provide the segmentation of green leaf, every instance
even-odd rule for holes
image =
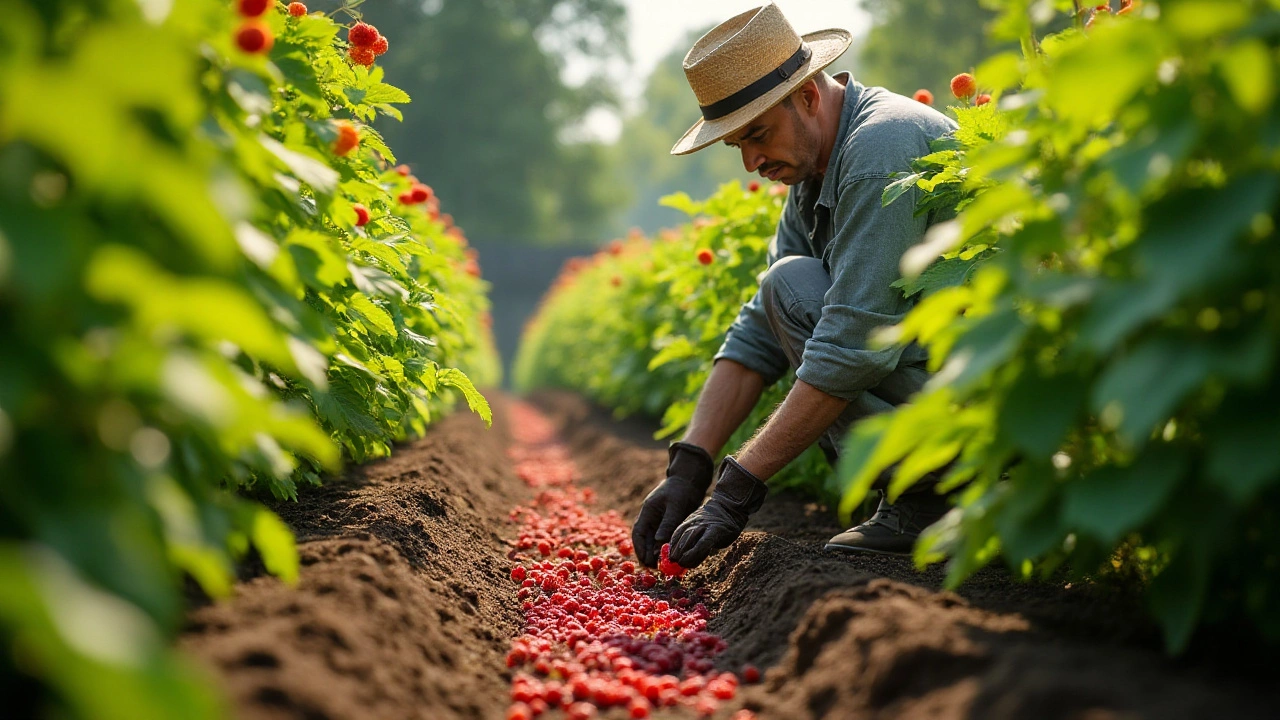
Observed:
[[[647,369],[653,371],[668,363],[693,357],[697,354],[698,348],[684,336],[677,336],[650,359]]]
[[[1207,451],[1206,473],[1211,481],[1237,504],[1244,505],[1253,499],[1263,488],[1280,481],[1280,455],[1275,449],[1280,438],[1280,414],[1276,413],[1275,392],[1259,397],[1250,393],[1237,393],[1226,401],[1206,429]]]
[[[320,160],[298,151],[290,149],[272,138],[263,135],[260,139],[261,144],[276,157],[300,180],[305,183],[318,193],[330,196],[336,189],[340,177],[339,173]]]
[[[410,96],[400,88],[384,83],[376,83],[365,90],[365,94],[362,103],[372,105],[390,103],[407,103],[411,102]]]
[[[1067,374],[1046,377],[1032,371],[1024,371],[1005,395],[1005,402],[1000,414],[1000,431],[1013,445],[1037,460],[1045,461],[1058,450],[1068,431],[1078,419],[1083,409],[1087,385],[1079,376]]]
[[[480,415],[488,427],[492,427],[492,411],[487,401],[483,396],[474,386],[469,378],[460,370],[453,368],[442,368],[436,375],[439,384],[456,388],[462,393],[470,409]]]
[[[1189,547],[1183,547],[1153,580],[1148,594],[1152,612],[1163,628],[1167,651],[1177,654],[1185,649],[1191,637],[1203,603],[1211,570],[1204,551],[1195,542]]]
[[[395,337],[397,333],[395,323],[386,311],[374,303],[366,295],[356,292],[345,300],[349,311],[354,313],[361,319],[365,321],[366,328],[388,337]]]
[[[264,567],[287,584],[293,586],[297,584],[299,576],[299,557],[292,532],[284,522],[274,513],[261,506],[254,510],[251,533],[251,540],[262,559]]]
[[[1067,526],[1092,535],[1111,546],[1127,534],[1137,530],[1163,506],[1187,470],[1188,456],[1184,451],[1161,445],[1143,453],[1136,462],[1127,467],[1106,466],[1065,485],[1062,519]]]

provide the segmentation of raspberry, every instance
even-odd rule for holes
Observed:
[[[247,20],[236,31],[236,43],[241,50],[247,53],[267,53],[273,45],[274,39],[270,29],[260,21],[254,20]]]
[[[343,120],[336,123],[337,137],[333,145],[333,150],[336,155],[343,156],[347,155],[359,145],[359,135],[357,130],[353,124],[348,121]]]
[[[516,581],[522,581],[526,579],[527,573],[525,567],[517,565],[518,566],[513,567],[510,573],[511,578]]]
[[[754,684],[759,682],[761,678],[761,672],[755,665],[746,665],[743,670],[742,677],[744,682],[751,684]]]
[[[389,43],[385,36],[378,35],[378,37],[370,47],[376,56],[380,56],[386,53],[389,48]]]
[[[670,549],[670,544],[668,543],[662,546],[660,550],[660,557],[658,565],[659,571],[665,575],[675,577],[681,577],[687,572],[687,568],[682,567],[677,563],[670,561],[669,557]]]
[[[415,204],[412,193],[408,191],[398,194],[398,202],[404,205],[410,205]]]
[[[429,201],[433,195],[433,191],[431,187],[421,183],[415,183],[410,189],[416,203],[424,203]]]
[[[255,18],[263,15],[273,0],[238,0],[238,11],[243,17]]]
[[[506,720],[531,720],[534,716],[532,709],[527,705],[523,703],[516,703],[509,707],[506,716]]]
[[[359,47],[370,47],[375,43],[380,35],[376,28],[363,22],[358,22],[348,30],[348,41],[353,45]]]
[[[356,215],[356,226],[364,226],[370,221],[370,213],[368,209],[361,204],[352,205]]]
[[[396,166],[395,171],[403,177],[409,177],[411,171],[408,165],[403,164]]]
[[[697,261],[704,266],[709,265],[713,262],[714,256],[711,250],[704,248],[697,251]]]
[[[348,47],[348,56],[353,63],[366,67],[372,66],[376,60],[376,56],[371,48],[358,46],[354,46]]]
[[[931,106],[934,101],[934,97],[931,91],[922,88],[916,91],[912,98],[921,103]]]
[[[955,76],[951,81],[950,87],[954,95],[959,99],[965,100],[973,96],[976,92],[976,82],[973,76],[968,73],[962,73]]]
[[[290,16],[295,17],[300,17],[305,16],[308,12],[306,5],[300,2],[292,2],[287,6],[287,10]]]
[[[978,95],[975,99],[975,105],[982,105],[986,104],[991,101],[991,95],[984,93]]]
[[[747,188],[749,193],[755,193],[759,191],[760,187],[759,182],[753,181],[748,184]]]

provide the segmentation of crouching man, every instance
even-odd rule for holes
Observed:
[[[918,346],[871,349],[867,337],[876,328],[897,323],[914,304],[893,287],[904,251],[921,241],[935,218],[915,215],[910,197],[882,208],[881,196],[893,173],[906,170],[913,159],[929,153],[929,142],[955,129],[953,122],[930,107],[879,87],[864,87],[846,73],[829,76],[822,70],[849,48],[851,33],[837,29],[799,36],[774,4],[735,16],[701,38],[684,59],[684,69],[704,116],[675,145],[671,154],[689,154],[721,141],[740,152],[746,170],[791,187],[757,295],[743,307],[720,348],[684,439],[671,446],[667,477],[647,498],[632,529],[637,555],[649,567],[657,563],[661,544],[671,542],[670,560],[691,568],[734,541],[767,497],[766,481],[816,441],[834,461],[847,430],[857,420],[906,402],[927,381],[926,353]],[[922,529],[940,517],[946,505],[936,493],[926,489],[880,505],[871,519],[831,539],[825,547],[839,551],[907,554]],[[711,498],[702,503],[714,475],[714,457],[755,406],[764,389],[791,369],[797,373],[794,387],[758,433],[735,457],[725,457]]]

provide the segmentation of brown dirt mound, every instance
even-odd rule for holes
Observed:
[[[823,541],[843,529],[829,510],[802,498],[783,495],[771,497],[738,542],[689,574],[689,580],[712,589],[713,630],[730,643],[720,665],[734,671],[749,662],[767,670],[764,684],[746,689],[743,703],[764,718],[1075,718],[1259,718],[1280,716],[1280,695],[1261,681],[1234,677],[1242,659],[1238,652],[1225,666],[1198,657],[1172,662],[1159,651],[1158,638],[1133,598],[1089,587],[1020,583],[999,568],[986,568],[955,593],[941,591],[941,571],[917,572],[907,559],[848,556],[822,551]],[[617,423],[571,394],[542,394],[536,400],[560,425],[587,483],[596,486],[604,504],[633,517],[650,488],[661,479],[665,466],[665,444],[651,440],[651,428],[642,423]]]
[[[459,412],[438,424],[424,440],[399,449],[392,458],[360,468],[275,508],[297,532],[303,567],[299,587],[290,589],[272,577],[259,576],[240,583],[233,599],[192,610],[181,644],[220,676],[239,717],[327,719],[370,718],[500,718],[508,702],[503,654],[519,627],[519,604],[506,573],[509,564],[500,534],[507,511],[525,493],[505,457],[506,437],[500,422],[487,432],[476,417]]]

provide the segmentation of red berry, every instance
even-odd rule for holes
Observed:
[[[912,98],[921,103],[928,105],[932,105],[934,101],[934,97],[931,91],[922,88],[916,91]]]
[[[359,135],[357,130],[351,122],[343,120],[336,123],[337,135],[333,145],[333,150],[336,155],[343,156],[347,155],[359,145]]]
[[[245,17],[255,18],[264,14],[273,0],[238,0],[238,10],[241,15]]]
[[[287,6],[287,10],[290,16],[295,17],[300,17],[305,16],[308,12],[306,5],[300,2],[292,2]]]
[[[982,105],[986,104],[991,101],[991,95],[984,93],[978,95],[975,100],[975,105]]]
[[[630,717],[636,720],[641,720],[650,716],[650,706],[648,702],[642,699],[638,698],[631,702],[628,709]]]
[[[433,195],[433,189],[426,185],[421,183],[415,183],[411,189],[415,202],[424,203],[430,200]]]
[[[951,81],[950,87],[956,98],[964,100],[972,97],[976,92],[976,82],[972,74],[966,73],[962,73],[955,76]]]
[[[760,187],[760,182],[753,181],[748,184],[747,188],[749,193],[755,193],[759,191]]]
[[[356,226],[364,226],[370,221],[370,213],[368,209],[361,204],[354,204],[353,208],[356,215]]]
[[[366,67],[372,66],[376,61],[376,56],[371,48],[354,45],[348,48],[348,56],[353,63]]]
[[[517,565],[518,566],[513,567],[510,573],[511,578],[516,581],[521,581],[525,580],[527,576],[527,572],[525,567]]]
[[[380,56],[386,53],[389,48],[389,43],[385,36],[378,35],[378,37],[370,47],[376,56]]]
[[[705,266],[711,264],[714,259],[714,255],[710,249],[703,248],[703,249],[698,250],[696,256],[699,263]]]
[[[682,577],[688,570],[675,562],[669,561],[670,543],[663,545],[660,550],[660,557],[658,565],[659,571],[665,575],[676,577]]]
[[[411,174],[411,170],[408,165],[403,164],[396,166],[395,171],[403,177],[407,177]]]
[[[408,191],[404,191],[398,195],[398,202],[404,205],[410,205],[415,204],[412,193]]]
[[[755,665],[746,665],[743,670],[742,677],[744,682],[751,684],[758,683],[761,678],[761,672]]]
[[[506,716],[506,720],[532,720],[534,716],[532,708],[524,703],[515,703],[509,707]]]
[[[358,22],[348,30],[348,42],[355,46],[364,47],[372,46],[376,41],[380,35],[376,28],[364,22]]]
[[[257,20],[246,20],[238,29],[236,33],[236,43],[241,50],[247,53],[267,53],[273,45],[274,39],[269,27]]]

